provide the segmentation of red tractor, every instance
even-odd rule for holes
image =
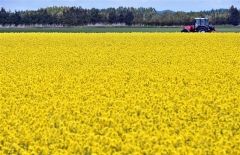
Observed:
[[[200,32],[204,33],[207,32],[211,32],[215,31],[215,27],[213,25],[209,24],[209,22],[208,18],[195,18],[192,25],[190,25],[184,26],[183,30],[180,32]]]

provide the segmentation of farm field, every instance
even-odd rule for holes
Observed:
[[[240,45],[240,33],[191,34],[171,33],[96,33],[83,34],[71,33],[1,33],[0,39],[0,154],[83,154],[87,155],[92,154],[240,154]]]
[[[69,27],[51,28],[44,27],[42,28],[33,27],[25,28],[0,28],[0,32],[23,32],[50,32],[71,33],[103,33],[112,32],[116,33],[135,32],[178,32],[182,29],[179,27],[132,27],[128,26],[124,27],[117,27],[111,26],[107,27],[101,26],[102,27],[95,26],[97,27],[91,26],[78,26],[74,27]]]
[[[136,32],[154,33],[157,32],[179,32],[183,29],[182,28],[181,26],[170,27],[164,26],[157,26],[133,27],[129,26],[117,27],[112,26],[106,27],[102,26],[102,27],[95,26],[97,27],[91,26],[77,26],[76,27],[72,27],[52,28],[48,27],[50,28],[45,27],[41,28],[34,27],[22,28],[0,28],[0,33],[19,32],[25,33],[32,32],[46,32],[53,33],[51,32],[70,33],[103,33],[112,32],[117,33]],[[235,27],[230,25],[217,25],[216,28],[217,32],[240,32],[240,27],[238,26]]]

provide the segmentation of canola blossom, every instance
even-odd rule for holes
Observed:
[[[14,33],[6,34],[2,33],[0,37],[0,154],[40,154],[44,155],[53,154],[145,154],[149,155],[158,154],[240,154],[240,34],[236,33],[193,34],[167,33],[108,33],[104,34],[42,33]]]

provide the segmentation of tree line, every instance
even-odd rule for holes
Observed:
[[[168,10],[162,11],[158,11],[153,8],[144,8],[122,7],[116,8],[98,9],[94,8],[90,9],[86,9],[81,7],[54,7],[42,8],[37,10],[15,11],[14,12],[1,8],[0,13],[0,25],[35,25],[33,24],[52,25],[75,26],[93,24],[115,24],[138,25],[168,26],[179,25],[183,25],[190,24],[195,17],[207,17],[212,24],[227,24],[238,25],[240,20],[239,10],[236,7],[232,6],[228,9],[219,9],[207,11],[192,12],[188,12],[178,11],[176,12]]]

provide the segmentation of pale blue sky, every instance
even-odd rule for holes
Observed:
[[[222,8],[228,8],[232,5],[234,5],[239,8],[240,8],[240,0],[0,0],[0,7],[3,7],[7,9],[11,9],[12,11],[16,10],[37,9],[42,7],[55,6],[81,6],[84,8],[92,8],[92,7],[96,8],[119,7],[119,6],[136,7],[153,7],[157,9],[158,10],[163,10],[186,11],[193,11],[206,10]]]

